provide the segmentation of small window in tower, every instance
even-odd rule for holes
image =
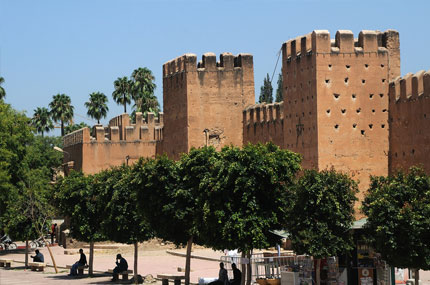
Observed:
[[[375,109],[372,109],[372,113],[375,113]]]
[[[345,114],[346,113],[346,109],[341,109],[342,114]]]
[[[370,94],[369,97],[371,100],[373,98],[374,94]]]
[[[362,84],[365,84],[366,80],[364,79],[362,79]]]
[[[384,68],[384,64],[381,64],[381,68]]]
[[[368,64],[365,64],[365,65],[366,70],[369,66]]]
[[[372,129],[373,128],[373,124],[369,124],[369,128]]]
[[[387,112],[387,109],[383,109],[382,112],[385,112],[383,113]]]
[[[355,99],[356,99],[356,94],[352,94],[352,98]]]
[[[330,114],[331,110],[329,109],[325,111],[327,112],[325,113]]]
[[[357,124],[355,122],[353,125],[354,130],[357,126]]]
[[[361,108],[359,108],[355,111],[358,113],[362,112],[361,111]]]
[[[332,64],[329,64],[328,67],[330,70],[332,68]]]
[[[345,84],[347,84],[349,80],[349,78],[345,78],[344,80]]]
[[[337,124],[333,127],[336,129],[340,128],[339,127],[339,125]]]
[[[384,95],[384,94],[380,93],[379,95],[382,99]]]
[[[364,137],[365,133],[365,130],[361,130],[361,133]]]
[[[330,79],[325,79],[325,83],[328,84],[330,83]]]
[[[346,65],[346,69],[350,69],[350,65]]]
[[[341,94],[334,93],[333,95],[335,99],[339,99],[340,95]]]
[[[385,128],[385,124],[381,124],[381,128]]]
[[[382,80],[382,83],[385,83],[386,79],[384,77]]]

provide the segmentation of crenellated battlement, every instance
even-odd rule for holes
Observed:
[[[107,143],[125,141],[134,141],[138,140],[150,142],[151,141],[158,141],[162,140],[163,134],[163,113],[160,112],[158,117],[154,117],[154,113],[149,112],[145,118],[140,112],[136,112],[136,124],[131,124],[129,114],[123,114],[113,118],[109,121],[109,125],[105,127],[98,125],[94,126],[91,133],[90,128],[84,128],[63,136],[63,146],[68,147],[76,144],[91,143]]]
[[[354,38],[354,34],[349,30],[340,30],[336,32],[334,39],[331,39],[329,31],[325,30],[314,30],[313,32],[306,35],[289,40],[282,45],[282,49],[284,58],[287,62],[317,53],[329,54],[334,53],[356,53],[356,54],[373,52],[384,53],[393,48],[393,41],[398,43],[399,36],[397,31],[392,30],[388,30],[384,32],[378,31],[363,30],[359,33],[358,38]]]
[[[225,52],[221,54],[218,62],[214,53],[205,53],[202,57],[201,61],[197,62],[197,56],[194,54],[185,54],[170,61],[169,61],[163,65],[163,77],[167,77],[183,72],[211,71],[231,71],[237,68],[253,68],[253,56],[250,54],[242,53],[235,56],[233,54]]]
[[[394,100],[397,102],[414,101],[418,99],[429,98],[430,96],[430,70],[428,71],[421,70],[414,74],[410,73],[406,74],[404,77],[397,77],[394,81],[390,82],[389,89],[390,100]]]
[[[257,104],[247,107],[243,112],[243,116],[244,124],[247,125],[259,123],[267,123],[283,119],[283,102],[278,103],[264,104]]]

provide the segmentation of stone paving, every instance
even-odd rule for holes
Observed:
[[[14,259],[14,262],[11,269],[0,268],[0,285],[27,284],[59,284],[63,285],[70,284],[125,284],[126,282],[119,281],[114,283],[109,280],[113,277],[105,273],[108,269],[112,269],[115,265],[114,260],[116,253],[121,253],[127,260],[129,265],[129,269],[133,269],[133,254],[132,247],[119,248],[118,250],[98,250],[95,252],[94,263],[95,276],[90,278],[87,273],[82,277],[72,277],[68,276],[69,271],[65,268],[67,264],[72,264],[79,259],[79,255],[66,255],[63,248],[56,246],[51,247],[57,265],[59,270],[58,274],[55,273],[47,248],[41,248],[40,251],[45,255],[45,260],[48,265],[44,272],[35,272],[24,268],[24,250],[18,250],[11,252],[0,252],[0,258]],[[180,274],[177,267],[184,268],[186,258],[167,254],[165,249],[160,250],[140,250],[138,261],[138,273],[143,276],[151,274],[155,277],[159,273]],[[191,283],[198,283],[198,277],[216,277],[218,274],[218,260],[224,253],[206,249],[195,249],[191,255],[215,260],[203,260],[199,258],[193,258],[191,262]],[[430,285],[430,271],[420,271],[421,285]],[[185,253],[185,249],[173,250],[176,252]],[[155,283],[149,283],[155,285],[161,285],[160,280]],[[87,255],[87,260],[89,257],[88,250],[84,249]]]
[[[49,253],[46,248],[39,248],[45,259],[48,266],[44,272],[34,272],[24,268],[24,261],[25,259],[24,250],[18,250],[11,252],[0,252],[0,258],[6,258],[15,260],[11,269],[0,269],[0,284],[98,284],[113,284],[110,280],[112,276],[104,273],[115,267],[115,259],[116,253],[121,253],[128,262],[129,269],[133,269],[134,261],[132,247],[122,247],[117,250],[96,250],[94,258],[94,269],[97,277],[89,278],[86,273],[83,278],[78,278],[67,276],[69,272],[66,268],[66,265],[75,263],[79,258],[79,254],[69,255],[65,255],[63,247],[53,246],[51,249],[59,271],[58,275],[55,273]],[[143,276],[151,274],[155,277],[159,273],[179,274],[178,267],[185,268],[185,258],[167,254],[165,249],[147,251],[139,250],[138,265],[138,273]],[[191,264],[192,268],[191,277],[191,283],[198,283],[198,277],[216,277],[218,274],[218,261],[214,261],[197,259],[192,259]],[[210,259],[217,259],[224,253],[215,251],[208,249],[198,249],[193,251],[193,255],[203,256]],[[87,261],[89,258],[88,249],[83,249],[87,256]],[[186,253],[184,249],[179,249],[174,252]],[[35,254],[31,251],[30,255]]]

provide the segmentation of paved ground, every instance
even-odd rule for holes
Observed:
[[[124,282],[114,283],[110,281],[112,277],[104,273],[115,266],[115,257],[117,253],[121,253],[127,260],[129,264],[129,269],[133,269],[133,246],[122,246],[117,249],[105,250],[96,250],[94,260],[95,277],[89,278],[86,273],[83,278],[68,277],[68,269],[65,268],[67,264],[72,264],[78,260],[79,256],[76,248],[76,254],[72,255],[66,255],[62,247],[55,246],[51,247],[55,261],[59,269],[59,274],[55,273],[50,256],[46,248],[39,249],[43,254],[49,267],[43,272],[33,272],[24,268],[24,250],[18,250],[11,252],[0,252],[0,258],[14,259],[13,269],[8,269],[0,268],[0,285],[27,284],[59,284],[63,285],[70,284],[124,284]],[[170,255],[166,253],[166,248],[153,250],[148,250],[142,245],[139,251],[138,266],[138,273],[144,276],[148,274],[156,275],[162,273],[178,274],[178,267],[182,268],[186,265],[184,257]],[[218,261],[214,261],[198,259],[192,259],[191,264],[191,283],[198,283],[198,277],[216,277],[218,274]],[[210,259],[217,259],[224,254],[208,249],[195,248],[192,253],[193,255]],[[423,285],[430,285],[430,271],[420,271],[420,277]],[[175,249],[174,252],[185,253],[185,249]],[[157,281],[154,285],[161,285],[161,282]],[[87,249],[83,250],[87,253]]]
[[[117,253],[121,253],[126,259],[129,265],[129,269],[133,269],[134,264],[133,251],[133,246],[122,246],[118,249],[110,250],[96,250],[94,260],[94,269],[96,273],[96,277],[92,278],[84,277],[86,278],[76,278],[67,276],[69,272],[66,268],[66,264],[72,264],[79,259],[79,254],[69,255],[65,255],[63,247],[55,246],[51,248],[56,263],[59,269],[59,273],[55,274],[52,261],[46,248],[39,249],[42,253],[48,266],[44,272],[33,272],[24,268],[25,255],[23,250],[16,250],[12,252],[0,252],[0,258],[14,259],[13,269],[0,269],[0,284],[61,284],[93,284],[114,284],[109,280],[113,277],[103,273],[115,267],[115,257]],[[157,274],[163,273],[178,274],[178,267],[185,268],[185,258],[167,254],[165,249],[158,250],[140,250],[138,260],[138,273],[143,276],[151,273],[155,278]],[[218,274],[218,262],[198,259],[192,259],[191,264],[192,268],[191,277],[191,282],[198,283],[198,277],[216,277]],[[206,249],[195,249],[192,254],[210,258],[217,259],[224,253]],[[179,249],[174,252],[186,253],[184,249]],[[84,249],[89,259],[88,249]]]

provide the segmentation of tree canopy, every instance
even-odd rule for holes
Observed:
[[[131,95],[135,103],[134,106],[136,112],[142,112],[144,115],[148,112],[152,112],[158,115],[159,111],[159,104],[158,100],[154,94],[156,86],[154,82],[155,78],[150,70],[146,67],[142,68],[141,67],[133,71],[132,76],[132,80]]]
[[[4,83],[4,78],[2,77],[0,77],[0,96],[0,100],[3,100],[4,99],[6,95],[6,91],[5,90],[1,85],[2,84]]]
[[[273,101],[273,88],[270,79],[269,75],[268,73],[265,79],[264,77],[263,85],[261,86],[259,99],[259,103],[272,103]]]
[[[64,136],[64,125],[69,123],[73,118],[74,114],[74,108],[71,104],[71,100],[70,97],[65,94],[58,94],[53,96],[53,100],[50,102],[49,106],[51,109],[51,113],[52,119],[56,122],[61,122],[61,136]]]
[[[133,83],[133,81],[129,79],[125,76],[114,81],[114,86],[115,90],[113,91],[112,96],[115,102],[119,105],[123,105],[124,107],[124,113],[127,113],[127,104],[131,104],[131,98]]]
[[[79,124],[73,124],[65,126],[65,134],[68,134],[77,130],[81,130],[80,129],[88,127],[89,128],[90,126],[84,122],[80,122]]]
[[[276,97],[275,101],[278,102],[282,102],[283,100],[283,79],[282,74],[281,72],[278,76],[277,85],[276,93]]]
[[[108,99],[106,95],[100,92],[94,92],[90,94],[89,102],[85,102],[85,106],[87,109],[87,115],[97,120],[97,123],[100,124],[100,120],[101,118],[105,118],[109,109],[107,105]]]
[[[339,173],[332,169],[319,172],[315,170],[305,170],[304,175],[298,180],[294,194],[293,206],[287,220],[287,229],[290,234],[293,250],[299,254],[307,254],[313,256],[318,259],[331,256],[337,256],[351,250],[353,246],[352,237],[350,234],[350,229],[354,220],[354,203],[357,199],[355,195],[358,191],[357,183],[345,174]]]
[[[37,107],[34,111],[33,117],[31,122],[37,133],[41,133],[42,137],[44,136],[44,132],[48,132],[53,129],[54,129],[54,126],[52,121],[50,112],[47,108],[43,107]]]
[[[386,177],[372,177],[370,187],[363,203],[362,210],[368,217],[365,227],[375,250],[381,254],[383,259],[387,261],[390,265],[402,268],[412,268],[426,270],[430,270],[430,250],[429,246],[430,236],[430,176],[426,175],[422,169],[414,167],[410,169],[408,173],[400,172],[394,175]]]

